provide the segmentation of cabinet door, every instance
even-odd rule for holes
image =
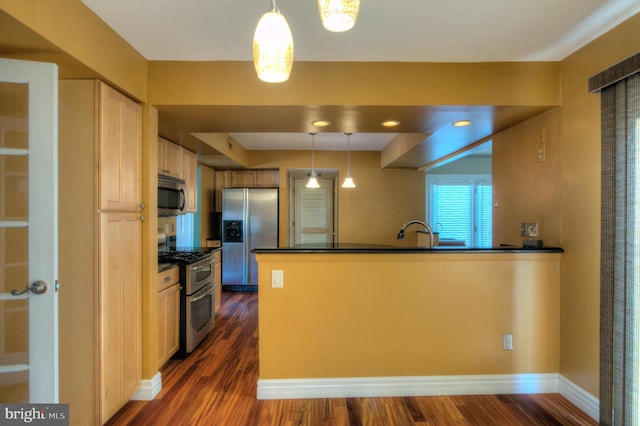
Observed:
[[[215,212],[220,213],[222,212],[222,190],[225,188],[230,187],[230,171],[215,171],[215,180],[214,185],[215,197],[214,204]]]
[[[166,168],[166,158],[167,140],[158,136],[158,174],[166,175],[168,171]]]
[[[141,223],[138,213],[100,213],[99,218],[100,225],[99,248],[99,339],[100,411],[102,424],[120,409],[141,386],[141,272],[140,259]]]
[[[165,163],[166,175],[178,178],[183,179],[182,166],[182,161],[181,154],[182,150],[180,146],[173,143],[167,140],[166,145],[166,159]]]
[[[158,369],[160,369],[178,349],[179,345],[179,315],[180,293],[180,284],[178,283],[169,287],[158,293],[159,340],[159,358]]]
[[[186,183],[186,202],[185,211],[188,213],[193,213],[197,212],[197,155],[185,149],[182,149],[182,170],[183,178]]]
[[[231,187],[256,187],[256,174],[254,170],[249,170],[247,171],[231,171]]]
[[[256,186],[261,187],[279,187],[279,171],[269,170],[256,170]]]
[[[137,211],[140,205],[141,189],[141,110],[140,105],[104,83],[100,83],[99,138],[99,157],[98,161],[99,177],[99,209],[103,211]]]

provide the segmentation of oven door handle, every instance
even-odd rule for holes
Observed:
[[[210,286],[205,286],[204,290],[201,294],[197,294],[193,296],[190,300],[191,303],[196,302],[213,293],[215,289],[215,285],[211,285],[209,289],[206,288]]]

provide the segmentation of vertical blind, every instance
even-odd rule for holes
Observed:
[[[606,425],[640,425],[639,399],[640,367],[640,159],[640,53],[591,78],[589,82],[591,91],[600,91],[601,97],[602,130],[601,243],[601,313],[600,336],[600,423]]]

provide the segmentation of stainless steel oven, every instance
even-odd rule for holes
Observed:
[[[186,306],[185,353],[191,353],[213,328],[215,319],[214,309],[215,303],[215,283],[211,282],[192,295],[186,295]]]
[[[195,348],[213,328],[215,320],[215,261],[213,255],[209,254],[204,257],[192,263],[185,265],[185,315],[182,333],[184,336],[184,352],[191,353]]]
[[[217,266],[213,254],[205,251],[185,249],[179,249],[171,251],[161,251],[158,255],[159,262],[172,263],[178,264],[180,268],[180,281],[182,285],[180,296],[180,347],[175,357],[185,357],[194,350],[213,328],[215,320],[215,293],[216,285],[220,285],[215,280]]]

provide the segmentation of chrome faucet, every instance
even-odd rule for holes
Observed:
[[[425,222],[418,220],[411,220],[403,225],[397,235],[397,240],[403,240],[405,235],[405,231],[410,225],[414,224],[418,224],[424,227],[429,235],[430,239],[430,244],[429,248],[434,248],[434,235],[432,230],[430,226]]]

